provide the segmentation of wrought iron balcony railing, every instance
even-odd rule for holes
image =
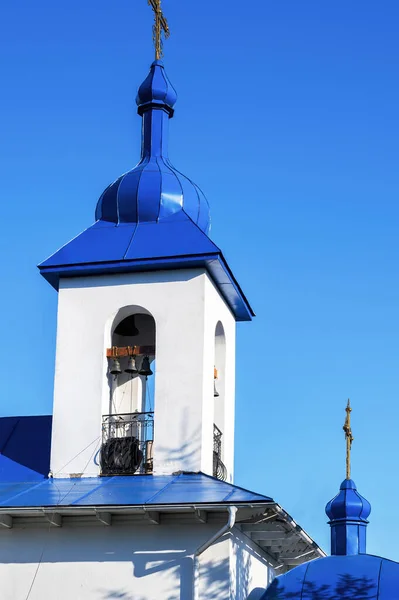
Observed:
[[[100,455],[101,475],[119,475],[150,474],[153,470],[153,444],[154,412],[141,413],[137,413],[104,415],[102,421],[102,445]]]
[[[213,438],[213,476],[223,481],[225,481],[227,477],[227,470],[222,460],[222,433],[218,427],[214,423]]]

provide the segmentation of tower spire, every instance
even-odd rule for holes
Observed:
[[[349,398],[347,404],[346,409],[346,417],[343,429],[345,433],[346,445],[346,478],[348,481],[351,477],[351,449],[354,438],[352,433],[351,426],[351,415],[352,409],[350,403]]]
[[[161,0],[148,0],[148,3],[152,8],[154,12],[153,39],[154,44],[155,48],[155,59],[160,60],[163,55],[163,49],[162,34],[164,34],[165,39],[168,39],[170,35],[170,30],[166,19],[163,13],[161,6]]]

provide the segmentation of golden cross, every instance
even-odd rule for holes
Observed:
[[[350,479],[351,473],[351,449],[354,438],[352,434],[351,425],[351,414],[352,410],[349,398],[346,409],[345,409],[347,414],[343,428],[345,433],[346,443],[346,479]]]
[[[155,56],[156,60],[162,59],[163,54],[162,32],[165,37],[165,39],[169,38],[170,34],[168,23],[162,11],[161,4],[161,0],[148,0],[148,3],[152,8],[154,12],[153,39],[154,44],[155,48]]]

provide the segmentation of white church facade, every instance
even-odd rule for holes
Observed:
[[[2,600],[107,600],[258,600],[275,576],[325,554],[274,499],[234,486],[235,322],[252,320],[253,311],[219,248],[209,239],[209,205],[200,189],[171,165],[167,151],[168,128],[177,97],[160,60],[155,61],[137,96],[138,111],[143,120],[142,153],[139,164],[107,187],[97,204],[95,223],[38,266],[43,276],[59,292],[53,416],[29,428],[30,442],[25,441],[29,418],[0,419],[0,575]]]

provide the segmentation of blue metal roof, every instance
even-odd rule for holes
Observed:
[[[201,473],[183,473],[178,475],[164,476],[123,476],[73,479],[47,479],[40,482],[34,481],[24,482],[0,482],[0,508],[53,507],[127,506],[176,505],[260,503],[273,502],[272,498],[257,494]]]
[[[383,558],[365,554],[349,556],[332,556],[319,559],[300,565],[289,572],[275,579],[262,598],[262,600],[313,600],[317,599],[334,600],[345,598],[352,600],[393,600],[399,597],[399,563],[394,562]]]
[[[125,476],[66,479],[46,478],[49,472],[52,416],[21,416],[0,418],[0,507],[22,508],[27,507],[126,505],[194,504],[272,502],[271,498],[257,494],[201,473],[185,473],[167,476]]]
[[[8,417],[0,418],[0,481],[31,481],[46,478],[49,472],[52,416],[20,416],[18,417]]]
[[[91,264],[106,263],[108,270],[114,262],[146,261],[150,261],[157,258],[168,258],[189,256],[214,255],[221,254],[219,249],[193,222],[173,217],[166,222],[130,224],[117,224],[107,221],[98,221],[64,246],[39,266],[45,276],[47,267],[59,267],[63,276],[65,267],[79,265],[87,270]]]
[[[141,159],[134,169],[121,176],[105,190],[98,201],[95,216],[96,222],[56,252],[39,266],[42,275],[58,290],[60,277],[74,277],[135,271],[205,267],[238,321],[250,320],[254,314],[218,247],[209,238],[210,216],[208,203],[200,188],[173,166],[168,157],[168,123],[173,114],[173,107],[176,100],[176,94],[166,75],[161,61],[155,61],[152,65],[148,76],[140,88],[137,99],[138,111],[143,118]]]

